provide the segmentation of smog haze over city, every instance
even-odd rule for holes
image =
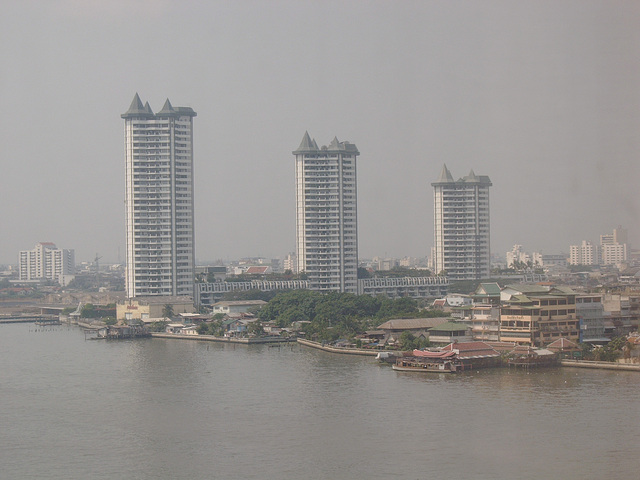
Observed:
[[[252,256],[280,257],[295,249],[294,155],[306,130],[321,145],[327,145],[335,136],[358,146],[358,216],[359,256],[427,256],[433,243],[433,187],[445,163],[456,180],[472,171],[491,178],[491,252],[501,254],[517,242],[530,251],[560,253],[584,239],[594,241],[620,224],[629,230],[629,243],[636,249],[640,233],[638,193],[640,134],[640,2],[582,1],[403,1],[269,1],[211,2],[123,1],[4,1],[0,20],[2,63],[0,97],[3,206],[0,212],[0,263],[15,263],[18,252],[45,240],[76,251],[76,260],[91,260],[97,252],[108,262],[124,261],[124,146],[122,118],[136,92],[157,112],[168,97],[173,105],[192,107],[198,114],[194,121],[196,256],[201,261]]]

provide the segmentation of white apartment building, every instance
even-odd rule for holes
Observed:
[[[288,270],[295,274],[297,273],[297,262],[295,253],[290,253],[284,258],[283,263],[283,270],[286,271]]]
[[[467,176],[455,181],[445,164],[439,179],[431,185],[434,187],[434,240],[435,247],[434,264],[436,275],[444,271],[451,281],[488,278],[490,274],[490,225],[489,188],[492,184],[488,176],[476,176],[472,170]]]
[[[624,244],[628,243],[628,230],[619,226],[615,228],[611,234],[604,234],[600,236],[600,245],[609,244]]]
[[[627,231],[620,226],[614,229],[612,234],[606,234],[600,235],[600,245],[595,245],[588,241],[583,240],[581,245],[574,245],[570,246],[570,256],[569,263],[576,265],[580,264],[587,265],[613,265],[627,262],[629,257],[627,241],[628,236]]]
[[[306,273],[310,289],[325,292],[333,291],[357,293],[358,289],[357,275],[358,257],[357,216],[357,189],[356,160],[359,153],[356,146],[348,142],[339,142],[336,137],[329,145],[319,148],[306,131],[300,146],[293,153],[295,157],[296,187],[296,245],[297,271]]]
[[[126,177],[125,200],[127,241],[126,246],[126,293],[129,298],[141,296],[193,296],[194,284],[194,241],[193,168],[193,118],[197,115],[190,107],[173,107],[167,98],[162,110],[154,114],[147,102],[144,106],[136,93],[128,111],[120,116],[125,120],[125,151]]]
[[[19,251],[19,280],[52,280],[64,285],[67,283],[65,277],[75,274],[75,253],[73,249],[58,249],[54,243],[48,242],[40,242],[31,250]]]
[[[539,265],[537,266],[544,267],[560,266],[567,267],[567,254],[543,254],[539,252],[534,252],[532,255],[534,265]]]
[[[601,249],[600,245],[593,244],[589,241],[583,240],[581,245],[570,245],[570,252],[569,263],[573,265],[600,265]]]
[[[611,243],[601,244],[601,265],[613,265],[625,262],[628,260],[627,244]]]
[[[522,246],[517,244],[513,246],[511,251],[506,253],[506,262],[507,268],[511,267],[515,261],[525,263],[531,261],[530,255],[522,250]]]

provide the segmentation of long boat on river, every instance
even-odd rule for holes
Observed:
[[[427,373],[456,373],[462,370],[463,366],[461,362],[457,360],[457,353],[452,351],[442,351],[434,352],[414,350],[412,357],[402,357],[398,358],[392,368],[397,371]]]

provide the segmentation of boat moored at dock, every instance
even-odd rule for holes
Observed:
[[[455,373],[461,371],[463,367],[462,363],[458,361],[456,352],[450,351],[442,351],[434,352],[418,350],[414,350],[412,357],[400,357],[392,366],[393,370],[407,372],[417,372],[426,373],[430,372],[443,373]]]

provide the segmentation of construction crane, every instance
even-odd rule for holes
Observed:
[[[98,256],[98,253],[96,253],[95,257],[94,262],[96,273],[99,273],[99,261],[102,257],[103,256]]]

